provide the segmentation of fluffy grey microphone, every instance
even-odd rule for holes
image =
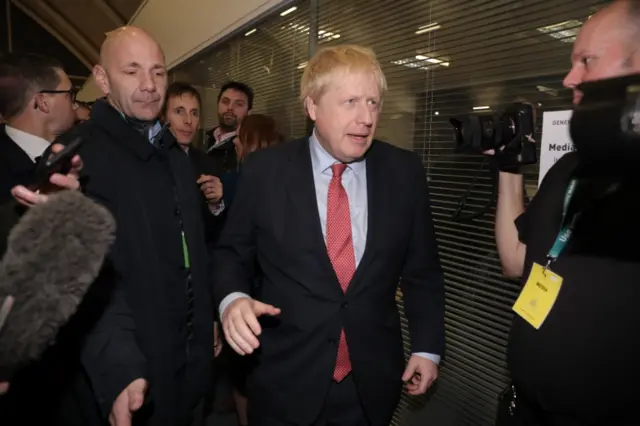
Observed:
[[[7,249],[0,263],[0,304],[8,298],[13,301],[0,332],[0,369],[6,374],[31,361],[37,360],[55,340],[57,332],[74,314],[87,291],[99,273],[105,257],[115,237],[115,220],[108,210],[76,191],[65,191],[51,196],[47,202],[30,208],[12,230],[8,238]]]

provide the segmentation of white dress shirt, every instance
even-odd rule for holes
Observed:
[[[42,138],[6,125],[5,127],[5,131],[8,137],[14,141],[29,157],[35,164],[35,159],[43,154],[45,150],[49,147],[50,143],[46,140]]]
[[[366,245],[368,221],[368,204],[366,166],[366,160],[348,164],[342,175],[342,183],[348,196],[351,221],[356,268],[362,259]],[[327,201],[329,184],[332,178],[331,166],[339,162],[330,155],[320,144],[314,131],[309,141],[312,164],[312,169],[316,196],[322,231],[326,244]],[[249,297],[243,293],[238,292],[230,294],[224,298],[219,307],[220,316],[222,315],[227,306],[234,300],[240,297]],[[437,364],[441,358],[439,354],[419,353],[414,354],[431,360]]]

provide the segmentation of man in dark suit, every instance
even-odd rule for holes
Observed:
[[[36,158],[42,155],[49,145],[58,135],[67,131],[73,126],[75,117],[74,111],[75,89],[60,64],[52,59],[36,55],[15,53],[5,55],[0,58],[0,114],[6,123],[0,126],[0,203],[11,200],[11,189],[17,185],[30,185],[35,183]]]
[[[188,84],[174,81],[167,89],[166,98],[162,111],[162,117],[164,121],[180,146],[189,158],[196,174],[204,197],[212,214],[216,215],[224,209],[221,202],[223,189],[220,180],[215,174],[215,161],[197,147],[193,146],[193,141],[200,127],[201,97],[196,88]]]
[[[249,380],[250,422],[255,425],[389,425],[404,382],[410,394],[423,394],[437,377],[437,365],[444,350],[444,288],[423,166],[417,155],[373,139],[387,82],[372,51],[358,46],[349,45],[325,48],[310,60],[301,81],[301,97],[315,126],[313,136],[253,154],[245,161],[235,200],[215,254],[215,288],[224,331],[230,346],[240,354],[257,353],[259,363]],[[402,286],[413,354],[405,367],[400,322],[395,300],[398,283]],[[250,266],[256,257],[263,275],[259,297],[250,299]]]
[[[249,114],[253,107],[254,94],[252,89],[245,83],[234,81],[230,81],[222,86],[218,96],[218,108],[217,113],[219,126],[212,129],[206,133],[205,148],[215,165],[215,175],[219,176],[230,171],[235,171],[238,165],[235,148],[233,143],[243,119]]]

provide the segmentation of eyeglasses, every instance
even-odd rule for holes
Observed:
[[[70,99],[72,103],[75,103],[76,98],[78,91],[75,87],[67,90],[42,90],[38,92],[41,94],[68,94]]]

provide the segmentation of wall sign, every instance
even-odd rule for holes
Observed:
[[[543,124],[541,145],[539,163],[540,164],[538,186],[539,186],[548,171],[558,159],[567,153],[576,150],[571,139],[569,129],[569,123],[573,110],[565,110],[563,111],[551,111],[543,113]]]

